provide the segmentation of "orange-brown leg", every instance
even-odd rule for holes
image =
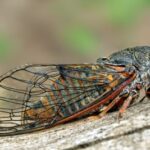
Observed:
[[[133,99],[132,95],[131,97],[130,95],[125,101],[122,106],[119,110],[118,118],[119,116],[119,118],[123,116],[122,115],[126,110],[127,108],[130,104]]]
[[[118,118],[119,116],[119,118],[122,117],[123,114],[131,103],[134,99],[134,98],[138,96],[138,93],[137,92],[133,90],[126,100],[124,102],[122,106],[119,110]]]
[[[124,99],[119,96],[118,96],[107,106],[106,107],[99,115],[100,119],[101,118],[106,115],[108,111],[114,107],[115,105],[119,103],[119,101],[122,101]]]
[[[103,111],[98,114],[100,115],[93,115],[88,117],[87,119],[90,120],[96,120],[100,118],[101,118],[106,115],[108,111],[121,101],[124,99],[119,96],[118,96],[107,106],[106,106],[104,110],[101,110]]]

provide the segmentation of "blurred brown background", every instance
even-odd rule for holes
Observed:
[[[13,67],[28,63],[74,63],[95,62],[98,57],[108,56],[111,53],[120,49],[140,45],[150,45],[150,0],[77,0],[6,0],[0,0],[0,73],[3,73]]]

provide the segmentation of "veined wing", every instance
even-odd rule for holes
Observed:
[[[126,85],[127,86],[133,80],[131,75],[128,74],[124,67],[115,68],[111,66],[104,66],[97,64],[74,64],[66,65],[60,64],[62,65],[27,65],[16,69],[9,72],[5,74],[0,77],[0,136],[9,135],[19,134],[24,133],[31,132],[53,126],[70,120],[79,117],[103,107],[107,103],[108,103],[120,93]]]

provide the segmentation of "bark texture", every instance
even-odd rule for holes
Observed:
[[[8,137],[0,137],[0,150],[11,150],[15,149],[16,150],[20,149],[24,150],[29,149],[35,149],[61,150],[65,149],[72,150],[84,149],[91,150],[121,150],[146,150],[150,149],[150,99],[146,99],[142,102],[134,105],[130,107],[121,119],[117,120],[117,112],[107,114],[104,118],[100,119],[87,118],[61,125],[42,131],[36,132],[31,134],[27,134]]]

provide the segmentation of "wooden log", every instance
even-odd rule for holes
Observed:
[[[110,113],[101,119],[95,118],[96,119],[86,118],[61,125],[42,131],[37,132],[29,134],[18,135],[9,137],[0,137],[0,149],[3,150],[7,150],[7,149],[11,150],[16,149],[14,150],[23,149],[21,150],[28,149],[40,149],[61,150],[65,149],[72,150],[82,149],[93,150],[121,150],[131,149],[142,150],[146,150],[150,149],[150,102],[148,98],[147,98],[142,102],[134,105],[130,107],[121,119],[117,119],[117,112]]]

